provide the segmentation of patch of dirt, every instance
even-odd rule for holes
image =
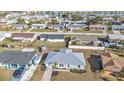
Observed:
[[[12,76],[14,71],[1,67],[0,68],[0,81],[9,81],[10,80]]]
[[[41,81],[44,73],[45,72],[41,70],[41,66],[43,65],[39,64],[32,77],[30,80],[31,81]]]

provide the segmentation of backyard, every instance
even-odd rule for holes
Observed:
[[[99,73],[92,71],[91,66],[91,65],[88,60],[87,60],[94,51],[86,50],[75,50],[73,51],[79,52],[83,52],[85,57],[86,62],[87,66],[86,64],[86,70],[85,68],[86,72],[86,73],[79,74],[77,73],[68,72],[64,72],[60,71],[62,72],[59,71],[57,75],[53,75],[51,80],[56,81],[101,81],[102,80]]]
[[[63,43],[56,42],[58,43],[54,42],[50,42],[38,40],[37,40],[32,44],[31,43],[30,47],[37,48],[43,46],[47,46],[49,51],[57,50],[61,48],[64,48],[65,46],[65,44]]]

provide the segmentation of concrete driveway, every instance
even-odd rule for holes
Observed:
[[[51,68],[47,68],[44,73],[42,80],[43,81],[50,81],[51,79],[52,73],[52,69]]]

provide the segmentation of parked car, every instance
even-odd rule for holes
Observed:
[[[24,73],[25,67],[23,66],[21,67],[14,72],[13,75],[14,78],[18,78],[22,75],[23,71]]]

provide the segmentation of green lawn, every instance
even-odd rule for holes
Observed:
[[[32,29],[31,32],[57,32],[57,30],[45,29]]]
[[[4,81],[5,80],[0,74],[0,81]]]
[[[107,30],[106,33],[110,34],[114,34],[113,33],[111,30]]]
[[[124,35],[124,31],[120,31],[120,33]]]
[[[82,29],[77,29],[79,30],[73,30],[74,33],[77,33],[75,32],[80,33],[103,33],[103,31],[99,30],[92,30],[86,31]]]

